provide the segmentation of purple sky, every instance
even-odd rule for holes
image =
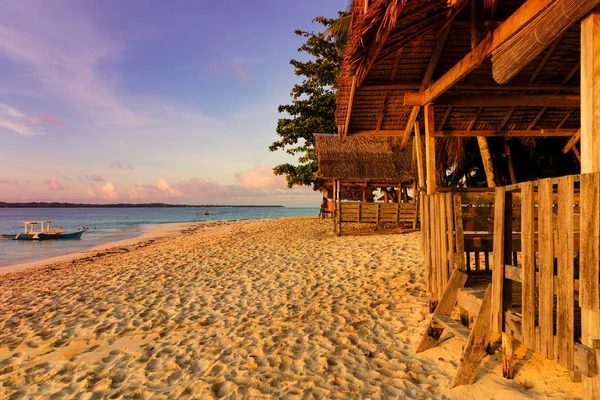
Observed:
[[[251,2],[224,0],[215,1],[193,0],[164,1],[160,0],[97,1],[85,0],[3,0],[0,6],[0,201],[140,202],[257,204],[274,203],[287,205],[318,206],[320,197],[309,188],[288,190],[282,177],[273,177],[271,167],[281,162],[293,160],[281,152],[270,153],[267,146],[276,139],[277,105],[289,102],[289,92],[296,79],[288,60],[296,56],[302,40],[294,35],[294,28],[319,29],[310,19],[320,14],[332,17],[347,5],[347,0],[318,1],[259,0]]]

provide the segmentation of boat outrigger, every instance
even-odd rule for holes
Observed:
[[[65,233],[62,228],[51,228],[51,221],[24,221],[24,233],[18,234],[4,234],[0,235],[0,239],[7,240],[54,240],[59,239],[63,240],[68,239],[80,239],[82,235],[86,230],[86,229],[77,232]],[[40,229],[38,232],[35,228],[40,224]]]

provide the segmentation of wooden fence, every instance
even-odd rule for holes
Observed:
[[[503,334],[504,358],[507,365],[512,363],[512,350],[508,342],[514,339],[538,353],[583,376],[584,387],[598,385],[595,347],[600,347],[600,173],[549,179],[496,188],[495,193],[442,193],[421,196],[422,216],[421,220],[422,242],[429,293],[433,304],[440,298],[455,268],[473,274],[477,271],[492,270],[492,312],[490,330]]]
[[[404,226],[412,229],[416,229],[417,223],[417,210],[416,203],[378,203],[356,202],[339,202],[339,211],[336,215],[335,222],[335,230],[337,235],[341,234],[342,228],[342,223],[360,223],[375,224],[377,228],[381,224],[394,224],[397,226]]]

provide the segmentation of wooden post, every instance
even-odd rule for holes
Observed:
[[[511,184],[513,184],[517,183],[516,178],[512,157],[511,151],[508,139],[504,139],[504,146],[509,173]]]
[[[424,106],[425,132],[426,137],[425,141],[426,153],[426,164],[427,186],[427,194],[435,194],[437,184],[436,179],[437,171],[436,166],[435,135],[434,107],[432,104]]]
[[[554,239],[553,234],[554,230],[553,223],[553,188],[551,179],[541,179],[538,188],[539,205],[538,210],[538,218],[539,232],[538,236],[539,260],[539,329],[540,333],[539,350],[540,354],[550,359],[553,359],[554,341],[553,333],[554,297]]]
[[[513,365],[514,366],[513,336],[504,332],[504,320],[503,322],[504,310],[512,309],[512,296],[513,294],[512,281],[504,278],[504,264],[502,267],[502,278],[503,282],[502,287],[502,312],[500,320],[502,328],[502,358],[503,376],[507,379],[514,379]],[[503,232],[504,238],[503,242],[504,246],[504,255],[503,259],[505,264],[511,260],[512,252],[512,192],[504,192],[504,209]],[[499,279],[496,275],[493,279]],[[494,220],[494,225],[498,222]],[[497,273],[494,270],[493,274]]]
[[[425,187],[425,174],[423,162],[422,147],[421,139],[420,126],[418,120],[415,124],[415,142],[414,140],[416,154],[418,175],[418,191]]]
[[[590,15],[583,19],[581,25],[581,143],[581,173],[600,172],[600,7],[597,7]]]
[[[494,262],[492,285],[492,296],[491,331],[497,333],[501,333],[503,329],[503,291],[505,256],[505,242],[504,228],[505,214],[505,187],[496,187],[495,197],[494,230],[494,240],[493,244]]]
[[[582,328],[582,344],[592,347],[595,340],[600,338],[600,315],[598,293],[599,254],[598,256],[600,221],[598,217],[598,210],[600,205],[599,194],[600,187],[598,173],[590,176],[582,176],[581,185],[580,297]],[[600,172],[600,6],[593,11],[581,21],[581,167],[582,173]],[[600,398],[600,374],[592,378],[583,376],[582,387],[583,399],[595,399]]]

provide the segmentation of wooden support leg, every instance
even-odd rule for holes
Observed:
[[[507,379],[514,379],[514,364],[513,338],[510,334],[502,333],[502,364],[503,376]]]
[[[457,374],[452,383],[452,387],[473,383],[477,375],[478,369],[483,359],[486,355],[486,350],[490,341],[491,332],[489,323],[491,314],[491,295],[492,297],[491,285],[488,285],[479,313],[464,348]]]
[[[467,327],[469,327],[470,323],[469,315],[467,311],[461,307],[459,307],[459,311],[461,324]]]
[[[432,319],[439,315],[449,315],[452,311],[457,301],[458,290],[463,287],[467,279],[467,276],[463,271],[455,270],[452,275],[444,292],[439,302],[433,315]],[[432,326],[432,322],[430,322],[424,334],[421,342],[416,352],[419,353],[437,345],[444,330],[443,328],[437,328]]]

